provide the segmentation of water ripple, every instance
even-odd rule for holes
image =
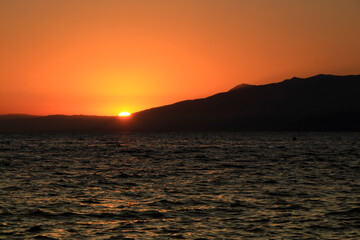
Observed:
[[[89,133],[30,134],[0,134],[0,239],[253,239],[360,239],[360,162],[360,133],[169,133],[149,134]],[[296,135],[298,141],[291,140]]]

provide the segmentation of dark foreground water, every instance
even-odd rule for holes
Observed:
[[[360,133],[201,133],[135,134],[104,133],[100,134],[24,134],[0,135],[0,239],[360,239]],[[297,136],[297,141],[293,141],[293,136]]]

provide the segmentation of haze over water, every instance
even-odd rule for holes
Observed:
[[[0,140],[0,239],[356,239],[360,238],[360,133],[180,133],[136,134],[102,133],[34,134],[2,134]]]

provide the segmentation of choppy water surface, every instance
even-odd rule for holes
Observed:
[[[186,133],[140,134],[102,133],[98,134],[20,134],[0,135],[0,239],[348,239],[360,239],[360,133]],[[297,141],[293,141],[293,136],[297,136]]]

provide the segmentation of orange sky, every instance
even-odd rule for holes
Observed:
[[[333,74],[360,74],[360,0],[201,0],[63,0],[59,1],[39,0],[1,0],[0,8],[0,114],[17,113],[42,114],[71,114],[116,115],[122,111],[133,112],[182,100],[203,97],[229,89],[240,83],[261,84],[280,81],[294,76],[306,77],[320,73]]]

